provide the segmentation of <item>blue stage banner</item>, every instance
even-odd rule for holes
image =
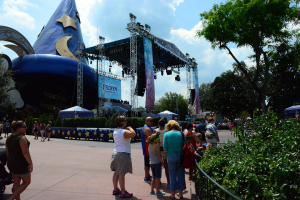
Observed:
[[[195,101],[196,105],[196,114],[199,114],[200,112],[200,107],[199,94],[199,90],[198,75],[198,69],[196,68],[194,68],[195,84],[194,82],[195,90],[195,99],[196,103]]]
[[[99,92],[99,97],[104,98],[110,99],[114,99],[121,100],[121,80],[111,79],[113,78],[103,77],[99,76],[98,78],[99,78],[98,88]],[[101,97],[100,88],[102,88],[103,92]],[[102,77],[102,81],[100,81],[101,79]]]
[[[179,50],[175,44],[171,43],[160,38],[154,36],[154,43],[158,45],[159,47],[164,49],[180,59],[188,64],[189,63],[187,57]]]
[[[145,108],[148,109],[154,110],[155,94],[154,77],[153,60],[152,41],[144,37],[143,36],[144,52],[145,68],[146,86],[146,99]]]

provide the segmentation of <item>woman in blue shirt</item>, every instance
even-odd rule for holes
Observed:
[[[183,190],[187,188],[186,187],[184,169],[181,165],[180,160],[180,154],[183,147],[183,143],[181,129],[178,123],[174,120],[170,120],[167,125],[166,128],[168,132],[165,133],[163,141],[163,147],[166,152],[167,150],[167,160],[169,168],[170,181],[171,199],[175,199],[175,191],[179,189],[179,195],[181,200],[183,197]]]

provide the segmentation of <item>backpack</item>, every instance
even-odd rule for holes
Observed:
[[[34,131],[38,131],[38,126],[36,126],[38,125],[34,126]]]
[[[48,132],[50,132],[52,127],[50,124],[48,124],[47,129]]]
[[[193,149],[192,145],[188,145],[186,141],[183,133],[182,132],[183,146],[180,156],[180,162],[183,168],[189,168],[194,167],[195,163],[196,156]]]
[[[214,129],[216,129],[214,125],[210,124],[206,126],[206,130],[205,134],[206,138],[210,139],[214,137],[215,137],[215,133],[218,132]]]

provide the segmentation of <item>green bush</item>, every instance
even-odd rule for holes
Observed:
[[[105,126],[107,128],[116,128],[115,121],[115,120],[117,117],[118,116],[114,114],[106,121]]]
[[[242,199],[299,199],[300,197],[300,146],[300,125],[295,122],[289,122],[279,121],[279,119],[274,113],[270,113],[261,117],[251,125],[253,129],[254,134],[247,134],[245,130],[241,127],[235,130],[234,134],[239,140],[234,143],[230,142],[221,147],[211,151],[206,152],[200,163],[200,165],[205,172],[225,188]]]
[[[26,134],[28,135],[32,135],[33,123],[34,121],[32,116],[28,116],[25,120],[26,125],[27,127]]]
[[[54,123],[54,127],[61,127],[61,120],[62,122],[60,114],[55,121]]]
[[[105,128],[106,118],[102,117],[103,118],[67,118],[62,120],[61,127],[81,127],[98,128]]]

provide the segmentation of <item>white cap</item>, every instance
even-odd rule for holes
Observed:
[[[252,118],[251,117],[247,117],[247,120],[251,120]]]

